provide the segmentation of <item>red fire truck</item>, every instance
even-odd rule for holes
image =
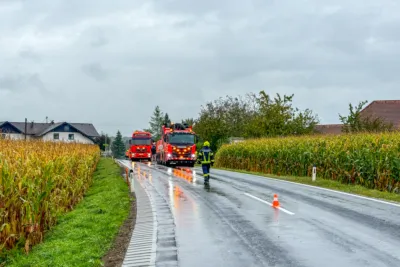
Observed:
[[[142,159],[151,161],[151,148],[152,144],[151,133],[142,131],[136,131],[132,134],[132,138],[133,139],[129,140],[130,147],[128,152],[127,153],[129,158],[133,161],[140,160]]]
[[[158,142],[157,140],[156,151],[156,160],[158,164],[169,166],[174,165],[174,166],[181,165],[193,167],[196,161],[196,144],[197,138],[196,134],[192,131],[192,127],[185,124],[176,123],[172,124],[167,128],[166,125],[162,125],[161,138]]]

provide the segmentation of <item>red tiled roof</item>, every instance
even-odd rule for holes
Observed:
[[[377,100],[372,102],[366,107],[361,111],[361,116],[366,116],[379,117],[389,122],[393,123],[393,124],[396,128],[400,128],[400,100]]]

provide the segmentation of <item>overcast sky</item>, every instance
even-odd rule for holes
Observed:
[[[98,130],[113,134],[119,129],[125,135],[130,135],[133,130],[145,128],[156,105],[168,113],[173,121],[197,116],[201,105],[220,96],[237,95],[264,90],[269,93],[294,94],[294,104],[302,109],[309,108],[318,114],[322,123],[338,123],[338,113],[347,113],[348,102],[357,103],[362,100],[389,99],[400,99],[400,1],[338,0],[279,0],[205,0],[199,1],[175,0],[0,0],[0,121],[23,121],[26,116],[29,121],[44,122],[47,116],[55,121],[92,122]]]

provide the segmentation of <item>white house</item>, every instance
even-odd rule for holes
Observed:
[[[73,123],[63,122],[53,123],[55,122],[47,123],[36,123],[32,122],[28,123],[22,122],[0,122],[0,133],[2,138],[21,139],[41,139],[47,141],[54,141],[73,142],[89,144],[95,144],[95,138],[100,136],[93,125],[88,123]]]

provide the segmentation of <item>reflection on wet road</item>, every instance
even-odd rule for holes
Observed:
[[[204,186],[201,170],[197,168],[168,168],[163,166],[139,163],[134,163],[134,175],[157,202],[157,220],[160,226],[156,265],[161,266],[320,266],[328,267],[333,266],[400,266],[400,206],[392,205],[325,190],[249,175],[212,169],[211,174],[210,186]],[[279,197],[280,209],[272,208],[274,193]]]

